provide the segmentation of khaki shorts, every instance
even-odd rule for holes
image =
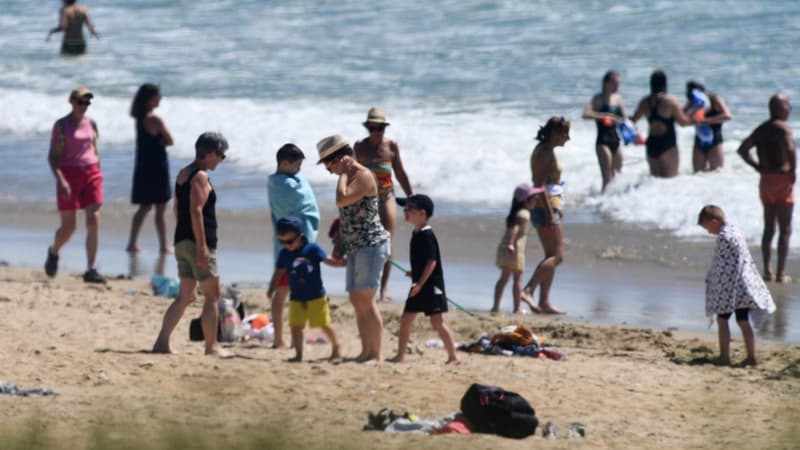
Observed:
[[[289,305],[289,326],[292,328],[304,328],[307,321],[310,327],[315,328],[325,326],[329,326],[331,322],[327,296],[323,296],[315,299],[306,301],[290,300]]]
[[[178,267],[178,274],[180,278],[190,278],[199,281],[203,281],[212,277],[218,277],[217,259],[213,250],[210,250],[209,263],[208,267],[200,267],[197,263],[197,255],[196,242],[189,240],[184,240],[175,244],[175,256]]]

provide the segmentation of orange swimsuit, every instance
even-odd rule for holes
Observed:
[[[793,179],[794,177],[792,173],[767,173],[761,175],[759,186],[760,196],[762,203],[769,206],[783,206],[792,205],[794,201],[793,189],[794,185]]]

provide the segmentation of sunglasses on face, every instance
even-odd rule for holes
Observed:
[[[370,133],[375,132],[382,132],[384,131],[386,127],[384,126],[368,126],[367,129]]]
[[[290,245],[294,243],[300,236],[300,234],[296,234],[294,237],[287,239],[280,239],[279,237],[279,242],[283,245]]]
[[[83,106],[87,106],[91,105],[91,100],[87,100],[89,99],[85,100],[76,100],[76,103],[79,105]]]

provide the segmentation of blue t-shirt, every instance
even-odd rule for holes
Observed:
[[[322,283],[320,268],[320,263],[326,258],[326,254],[320,246],[312,242],[307,242],[303,247],[295,251],[289,251],[284,248],[280,252],[276,264],[276,268],[287,270],[291,293],[289,298],[293,301],[306,301],[315,299],[325,295],[325,290]]]

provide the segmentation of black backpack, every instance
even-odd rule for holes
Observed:
[[[534,434],[538,423],[534,410],[526,399],[514,392],[507,391],[499,387],[476,384],[472,384],[465,393],[461,400],[461,411],[471,423],[473,432],[495,434],[506,437],[520,439]]]

